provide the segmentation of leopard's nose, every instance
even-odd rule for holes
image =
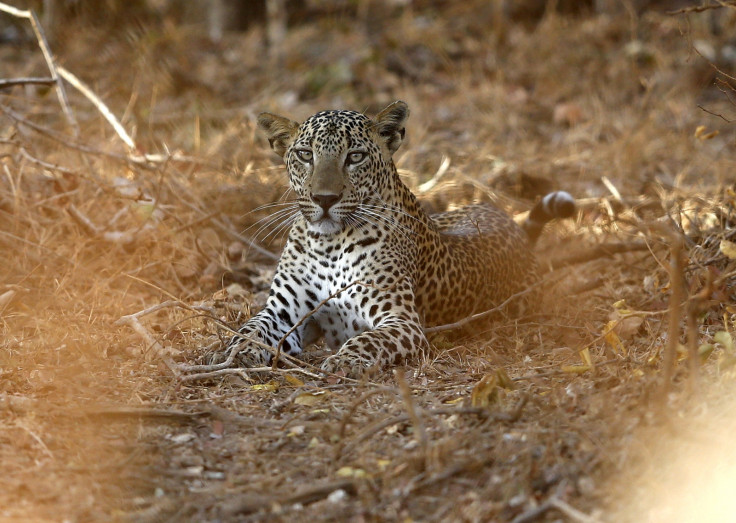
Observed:
[[[326,212],[336,203],[340,200],[340,195],[332,194],[312,194],[311,199],[317,204]]]

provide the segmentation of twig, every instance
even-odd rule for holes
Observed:
[[[567,481],[562,481],[556,488],[554,493],[540,505],[532,508],[524,512],[513,519],[511,523],[530,523],[539,519],[547,512],[552,509],[556,509],[568,517],[572,521],[576,523],[599,523],[599,519],[587,515],[571,506],[571,505],[561,499],[561,498],[567,486]]]
[[[277,369],[275,370],[270,367],[254,367],[250,368],[227,368],[206,372],[191,374],[179,377],[180,383],[214,378],[220,376],[231,374],[239,375],[246,380],[250,379],[249,373],[269,373],[288,374],[296,372],[305,374],[306,376],[317,379],[322,378],[318,375],[310,372],[308,370],[297,367],[292,369]]]
[[[75,415],[84,416],[94,416],[118,418],[124,418],[133,417],[146,418],[169,419],[179,421],[190,421],[204,416],[208,416],[212,415],[209,411],[188,412],[162,409],[143,406],[112,405],[108,406],[89,407],[74,411]]]
[[[139,150],[133,140],[116,117],[99,97],[75,75],[62,66],[58,66],[58,74],[65,79],[85,96],[99,111],[102,115],[111,125],[123,142],[133,151]]]
[[[216,218],[210,215],[195,205],[180,196],[180,201],[188,207],[201,215],[206,216],[209,222],[227,234],[252,248],[262,255],[273,261],[277,261],[281,258],[279,255],[271,252],[257,244],[255,241],[236,232]],[[176,189],[181,189],[177,185]]]
[[[49,77],[28,77],[26,78],[0,79],[0,89],[12,87],[20,85],[52,85],[56,83],[56,79]]]
[[[501,310],[512,301],[521,297],[535,289],[544,283],[549,283],[548,279],[542,278],[533,284],[522,290],[508,297],[507,299],[497,306],[483,312],[471,315],[453,323],[438,326],[426,327],[424,329],[425,334],[450,330],[454,330],[474,321],[481,319]]]
[[[144,339],[148,347],[154,350],[159,358],[163,361],[170,370],[174,376],[178,377],[179,373],[177,366],[166,353],[164,348],[155,337],[153,337],[147,329],[143,325],[138,318],[133,315],[124,316],[115,322],[115,324],[120,325],[126,324],[129,326]]]
[[[337,462],[341,454],[344,441],[346,428],[349,420],[354,414],[358,407],[369,398],[380,393],[391,393],[395,394],[396,391],[393,388],[381,387],[372,389],[364,393],[355,400],[346,411],[342,418],[338,432],[338,440],[334,450],[334,457],[333,461]]]
[[[342,490],[353,496],[357,491],[356,479],[343,479],[323,483],[303,488],[294,492],[269,495],[258,494],[249,496],[241,493],[237,495],[237,499],[221,503],[223,515],[227,519],[240,514],[249,514],[267,508],[277,502],[280,506],[295,504],[309,504],[325,498],[334,491]]]
[[[714,111],[709,110],[703,106],[697,103],[697,107],[708,114],[715,116],[722,119],[723,120],[728,123],[732,123],[736,121],[736,120],[731,119],[727,118],[721,114],[713,112]]]
[[[519,401],[510,412],[504,412],[492,413],[488,409],[480,407],[443,407],[421,411],[423,414],[432,416],[437,415],[455,415],[460,414],[475,415],[483,419],[489,419],[497,421],[513,422],[518,420],[528,400],[528,395],[524,394]],[[410,421],[409,414],[401,414],[372,424],[367,427],[356,436],[350,445],[345,445],[343,454],[347,454],[353,450],[357,445],[385,428],[393,425]]]
[[[100,238],[111,243],[116,243],[124,246],[132,244],[137,238],[136,233],[142,230],[140,228],[135,231],[106,231],[92,222],[86,215],[73,204],[70,204],[66,209],[69,214],[73,219],[77,223],[91,236]]]
[[[50,457],[52,461],[56,461],[55,457],[43,440],[33,431],[24,424],[19,421],[16,421],[15,424],[17,427],[27,432],[38,444],[46,454]]]
[[[419,413],[415,407],[412,396],[412,392],[406,381],[403,368],[395,368],[394,375],[409,418],[414,428],[414,431],[421,449],[424,463],[425,470],[429,464],[429,441],[423,420]]]
[[[572,521],[578,523],[596,523],[600,520],[596,518],[588,515],[576,509],[566,502],[557,496],[554,496],[549,499],[550,504],[555,508],[567,516]]]
[[[623,253],[639,251],[648,249],[646,242],[618,242],[598,244],[592,248],[585,251],[576,253],[559,259],[555,259],[550,262],[551,269],[558,269],[570,265],[583,263],[601,258]]]
[[[31,162],[51,171],[57,171],[64,174],[76,176],[80,175],[80,173],[59,165],[49,163],[34,157],[23,147],[18,144],[12,144],[18,146],[21,155]]]
[[[173,362],[157,339],[147,330],[139,320],[140,317],[153,313],[168,307],[178,306],[190,310],[195,309],[177,300],[168,300],[168,301],[158,304],[132,314],[123,316],[116,321],[114,325],[128,325],[144,339],[148,347],[153,349],[171,371],[174,376],[178,378],[180,374],[180,366]]]
[[[66,147],[85,153],[114,159],[122,162],[126,164],[133,164],[149,170],[153,168],[148,163],[135,160],[129,156],[100,150],[84,145],[70,141],[58,133],[50,129],[44,127],[24,118],[7,107],[0,104],[0,112],[7,116],[17,123],[24,125]]]
[[[404,275],[390,285],[383,287],[379,287],[370,283],[356,280],[344,286],[331,294],[319,303],[310,311],[306,314],[290,329],[282,336],[277,345],[276,350],[271,367],[275,369],[279,359],[283,345],[290,335],[295,331],[324,306],[330,301],[334,299],[347,290],[355,286],[362,286],[378,290],[381,294],[386,293],[394,289],[398,284],[404,280]]]
[[[717,0],[717,4],[709,4],[697,6],[692,6],[676,10],[666,11],[666,14],[672,15],[694,13],[698,13],[713,9],[728,8],[736,8],[736,2],[725,2]]]

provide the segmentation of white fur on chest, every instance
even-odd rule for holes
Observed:
[[[298,290],[299,299],[314,302],[317,297],[317,310],[311,318],[319,327],[330,347],[336,349],[349,339],[374,327],[367,317],[367,302],[362,305],[365,287],[361,288],[358,282],[371,283],[382,269],[376,255],[383,246],[381,240],[366,246],[361,245],[364,235],[354,235],[350,237],[343,236],[310,238],[302,238],[306,251],[302,256],[305,262],[302,275],[304,286]]]

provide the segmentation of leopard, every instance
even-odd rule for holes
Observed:
[[[541,277],[533,247],[546,223],[556,218],[572,217],[576,209],[574,197],[563,191],[553,191],[537,202],[521,225],[492,203],[478,203],[437,214],[429,214],[399,175],[393,157],[405,139],[405,126],[410,110],[404,101],[396,101],[371,118],[360,112],[348,110],[329,110],[318,112],[301,123],[266,111],[257,117],[257,127],[264,132],[273,151],[283,158],[294,198],[279,212],[292,222],[264,307],[237,330],[237,334],[209,360],[222,362],[228,356],[243,368],[270,365],[275,353],[301,356],[303,348],[322,338],[334,352],[320,364],[323,372],[356,377],[371,369],[402,365],[428,353],[429,345],[424,328],[451,323],[495,307],[521,292],[519,310],[528,306],[535,293],[523,294]]]

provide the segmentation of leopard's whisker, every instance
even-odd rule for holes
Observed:
[[[254,234],[254,238],[258,238],[261,233],[265,230],[277,224],[294,213],[298,213],[298,208],[294,207],[289,207],[291,208],[282,209],[271,214],[267,217],[260,221],[265,220],[265,223],[261,224],[260,226]],[[260,222],[256,222],[245,231],[249,230]]]
[[[365,220],[375,225],[379,223],[368,218],[370,216],[382,222],[394,230],[408,240],[410,239],[409,234],[411,231],[407,228],[397,223],[391,218],[381,214],[365,209],[360,209],[355,212],[360,215]]]
[[[261,205],[239,216],[241,219],[259,211],[262,211],[266,209],[270,209],[276,207],[281,207],[293,205],[296,205],[296,200],[290,200],[286,201],[281,201],[273,202]]]
[[[260,240],[264,243],[270,236],[274,236],[274,238],[284,229],[290,227],[299,215],[299,210],[281,217],[271,231]]]
[[[360,208],[365,211],[382,218],[385,222],[390,224],[396,227],[399,227],[408,232],[411,232],[411,229],[401,224],[393,217],[384,212],[385,210],[384,208],[373,206],[361,205]]]

